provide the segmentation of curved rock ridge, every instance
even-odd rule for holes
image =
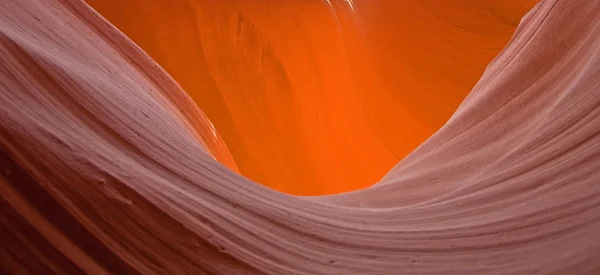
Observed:
[[[0,5],[0,274],[478,274],[596,274],[600,272],[600,114],[600,1],[579,0],[543,0],[523,18],[510,42],[486,69],[480,80],[444,126],[394,167],[381,181],[369,188],[336,195],[303,197],[281,193],[240,176],[222,163],[235,167],[226,147],[204,114],[165,71],[122,33],[79,0],[4,0]]]
[[[446,122],[480,77],[486,66],[508,42],[520,19],[536,2],[531,0],[446,0],[442,1],[388,0],[276,0],[213,1],[197,0],[85,0],[89,4],[157,61],[186,91],[214,124],[230,151],[241,175],[276,190],[295,195],[323,195],[361,189],[374,184],[395,164],[427,139]]]

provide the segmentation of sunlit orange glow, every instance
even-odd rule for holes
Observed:
[[[359,189],[375,183],[396,163],[417,147],[444,124],[477,81],[487,65],[507,43],[520,19],[537,2],[532,0],[344,0],[260,0],[224,1],[184,0],[86,0],[89,4],[148,53],[183,87],[210,119],[228,147],[235,164],[217,158],[234,170],[259,183],[284,192],[302,195],[319,195]]]

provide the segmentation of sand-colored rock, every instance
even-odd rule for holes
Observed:
[[[219,162],[232,158],[204,115],[180,87],[128,38],[79,0],[3,0],[0,5],[0,274],[463,274],[598,274],[600,270],[600,127],[600,2],[584,0],[544,0],[528,13],[506,48],[488,66],[485,73],[448,122],[372,187],[338,195],[315,197],[301,197],[280,193],[242,177]]]

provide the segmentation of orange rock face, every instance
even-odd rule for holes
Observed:
[[[520,19],[536,2],[531,0],[463,0],[441,1],[353,0],[268,1],[134,0],[128,1],[86,0],[90,5],[133,40],[175,78],[209,118],[229,149],[235,163],[225,162],[228,166],[254,181],[287,193],[309,195],[336,193],[363,188],[376,182],[397,162],[408,154],[444,124],[478,80],[486,66],[508,41]]]

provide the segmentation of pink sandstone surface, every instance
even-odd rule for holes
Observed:
[[[236,158],[200,108],[165,70],[124,34],[81,0],[2,0],[0,10],[0,274],[472,274],[600,274],[600,12],[600,1],[576,0],[543,0],[525,15],[505,48],[491,61],[474,87],[441,128],[395,165],[377,184],[350,192],[319,196],[296,196],[275,190],[236,173]],[[519,21],[507,16],[506,22]]]

